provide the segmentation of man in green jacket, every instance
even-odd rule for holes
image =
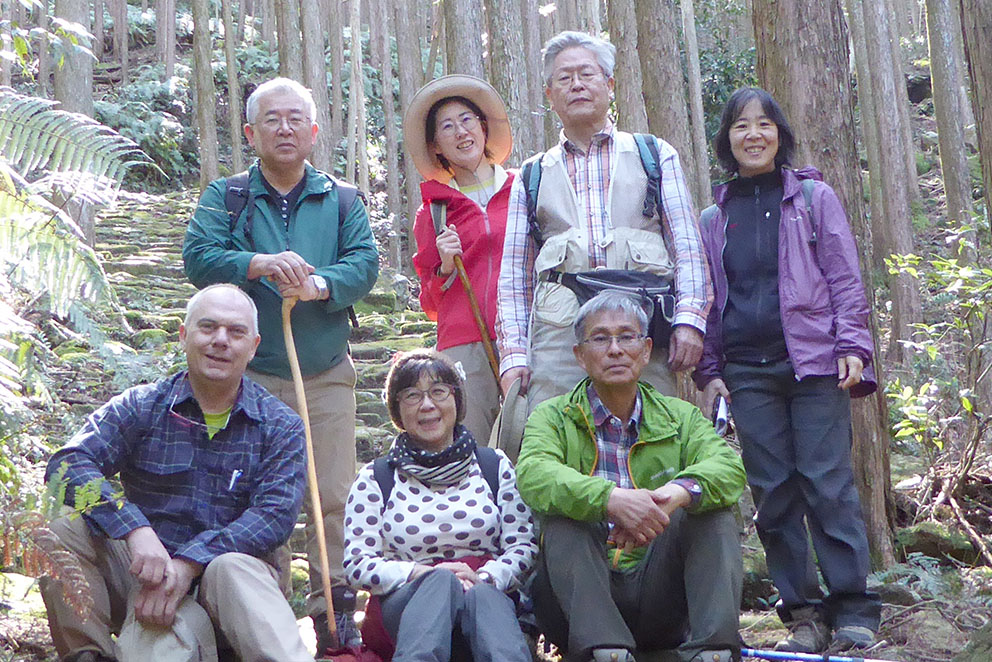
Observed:
[[[575,322],[575,358],[589,376],[568,393],[540,404],[528,420],[517,467],[518,486],[523,499],[541,519],[541,551],[533,591],[536,614],[543,631],[570,659],[603,662],[632,662],[635,652],[676,649],[683,662],[727,662],[739,654],[738,617],[742,572],[738,527],[731,511],[743,490],[746,475],[741,460],[694,405],[664,395],[638,379],[651,354],[652,340],[647,336],[648,318],[637,296],[606,290],[582,305]]]
[[[315,461],[341,642],[354,643],[357,635],[352,618],[354,596],[343,587],[342,574],[344,503],[354,477],[356,458],[354,439],[356,373],[348,352],[349,307],[370,292],[378,273],[378,254],[365,207],[359,196],[344,210],[339,198],[346,186],[306,162],[318,132],[313,98],[307,89],[293,80],[278,78],[261,84],[247,100],[245,133],[259,160],[248,169],[246,206],[236,219],[227,198],[228,183],[224,178],[211,183],[204,192],[186,232],[183,255],[187,276],[198,287],[225,281],[242,287],[258,305],[261,342],[246,374],[298,412],[281,323],[282,298],[297,297],[299,302],[291,312],[294,336],[304,379],[314,443]],[[327,597],[323,595],[313,514],[308,511],[307,540],[311,587],[308,605],[322,647],[329,642],[326,625]]]

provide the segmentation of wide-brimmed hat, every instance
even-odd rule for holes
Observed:
[[[494,425],[490,439],[489,445],[504,451],[514,465],[520,452],[525,427],[528,416],[528,400],[526,396],[519,393],[522,382],[518,377],[511,385],[505,395],[502,407]]]
[[[419,173],[425,178],[446,182],[452,177],[451,173],[444,169],[426,140],[426,119],[429,111],[435,103],[448,97],[464,97],[477,105],[484,115],[488,125],[486,145],[491,153],[493,164],[503,164],[512,150],[512,138],[505,104],[494,88],[488,82],[473,76],[457,74],[434,79],[421,88],[412,99],[404,116],[403,126],[405,147]]]

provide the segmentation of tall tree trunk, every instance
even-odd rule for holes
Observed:
[[[531,135],[533,124],[530,119],[530,110],[528,94],[528,81],[534,70],[534,65],[525,66],[524,54],[520,47],[520,36],[523,30],[519,0],[486,0],[486,14],[488,22],[490,57],[490,81],[503,99],[507,107],[511,130],[514,140],[513,150],[508,162],[518,166],[530,152],[534,141]]]
[[[839,0],[823,0],[815,4],[800,0],[753,0],[753,22],[757,46],[757,71],[760,82],[781,104],[797,136],[797,163],[814,162],[837,193],[852,221],[852,226],[862,245],[867,232],[863,213],[859,164],[855,143],[853,102],[848,71],[847,33]],[[874,564],[881,568],[893,562],[887,419],[882,385],[875,395],[861,400],[853,409],[854,443],[852,457]],[[869,301],[873,295],[869,260],[863,251],[860,258]],[[796,24],[805,26],[801,33],[794,30]],[[876,327],[872,306],[872,326]]]
[[[98,60],[104,55],[104,27],[105,5],[105,0],[94,0],[93,6],[94,8],[93,12],[92,33],[93,37],[92,50],[94,56]]]
[[[602,31],[601,12],[600,0],[580,0],[580,13],[582,24],[582,30],[592,35],[599,36]]]
[[[300,27],[300,0],[276,0],[276,22],[280,75],[299,82],[303,82],[303,54],[302,35]]]
[[[332,158],[337,152],[341,138],[344,134],[344,127],[345,111],[343,98],[343,82],[345,78],[344,65],[344,49],[343,28],[345,23],[340,0],[324,0],[323,8],[331,61],[331,71],[330,124],[327,131],[332,150]]]
[[[239,44],[243,43],[245,36],[245,28],[246,18],[249,14],[248,7],[250,0],[239,0],[237,11],[235,18],[235,43]]]
[[[881,4],[863,1],[862,5],[869,61],[874,64],[869,70],[872,81],[879,141],[879,173],[872,173],[872,177],[877,177],[884,192],[883,199],[884,218],[877,220],[888,225],[886,233],[891,241],[885,253],[909,254],[914,251],[910,189],[915,187],[915,170],[912,181],[908,181],[903,159],[906,152],[900,114],[891,110],[902,103],[903,92],[896,88],[895,68],[889,43],[888,17]],[[890,288],[892,299],[892,319],[888,357],[897,362],[903,362],[904,352],[899,340],[910,340],[913,330],[911,325],[921,319],[921,305],[917,281],[905,273],[890,278]]]
[[[158,61],[164,65],[164,80],[168,80],[173,77],[176,55],[176,40],[175,29],[176,21],[175,0],[156,0],[156,41],[155,48]]]
[[[542,102],[545,108],[543,116],[544,136],[545,147],[549,147],[558,143],[561,126],[560,121],[555,113],[551,111],[546,99],[547,82],[544,78],[543,66],[542,68]],[[555,34],[554,13],[549,14],[539,14],[540,36],[541,49]]]
[[[211,35],[209,25],[209,0],[192,0],[191,5],[194,24],[193,46],[196,92],[195,102],[200,162],[200,191],[204,190],[209,183],[219,177],[219,169],[217,149],[218,144],[214,100],[216,95],[211,64]]]
[[[0,58],[0,85],[10,86],[12,82],[12,62],[6,58]],[[8,24],[13,21],[13,2],[7,2],[5,3],[0,3],[0,21]],[[0,50],[7,52],[13,52],[13,42],[8,30],[0,31]]]
[[[127,85],[129,76],[129,41],[127,11],[127,0],[110,0],[111,4],[113,24],[114,54],[121,66],[121,85]]]
[[[892,72],[896,88],[896,104],[892,107],[897,110],[899,129],[902,133],[903,156],[905,163],[911,211],[922,213],[922,205],[917,173],[915,152],[909,110],[910,104],[907,85],[903,67],[903,60],[900,36],[898,29],[887,20],[888,30],[888,44],[891,49]],[[895,15],[894,7],[896,0],[877,0],[887,6],[889,15]]]
[[[683,32],[685,39],[686,58],[688,65],[688,90],[692,139],[692,152],[695,164],[694,172],[685,173],[692,178],[695,192],[695,200],[699,209],[705,208],[711,202],[711,185],[709,171],[709,160],[705,132],[705,119],[703,109],[701,75],[698,44],[696,36],[694,8],[693,0],[681,0]]]
[[[270,53],[276,50],[277,46],[276,27],[276,0],[257,0],[261,6],[260,8],[261,18],[261,38],[267,45]]]
[[[236,173],[245,169],[245,162],[243,151],[241,112],[242,105],[240,84],[238,80],[238,68],[235,51],[237,35],[231,4],[231,0],[222,0],[221,5],[224,28],[224,45],[228,86],[228,109],[232,156],[231,170]]]
[[[49,52],[49,42],[46,31],[50,29],[49,12],[49,6],[46,0],[35,7],[35,24],[44,30],[37,39],[38,47],[38,60],[37,95],[45,98],[49,97],[49,93],[52,61]]]
[[[399,182],[400,178],[398,152],[398,143],[393,76],[390,19],[391,9],[385,0],[371,0],[370,5],[370,31],[374,41],[372,48],[378,55],[382,88],[382,97],[386,162],[385,172],[387,199],[387,209],[392,218],[389,240],[388,264],[398,272],[405,261],[402,248],[402,203]]]
[[[855,52],[855,60],[857,72],[857,96],[860,114],[863,141],[869,169],[870,213],[871,243],[872,268],[880,271],[885,268],[884,259],[887,255],[886,248],[893,244],[888,236],[888,226],[884,221],[883,193],[879,174],[879,140],[876,107],[871,84],[870,63],[868,56],[861,0],[846,0],[848,20]]]
[[[576,0],[558,0],[555,2],[556,26],[558,31],[567,30],[583,30],[579,16]]]
[[[409,107],[411,100],[420,86],[424,73],[420,44],[408,39],[397,38],[397,62],[398,66],[400,107],[405,110]],[[412,244],[408,233],[412,227],[416,212],[421,202],[419,185],[420,177],[408,155],[404,153],[403,162],[404,185],[406,201],[405,212],[401,227],[405,230],[407,247]],[[415,17],[408,2],[396,2],[394,6],[394,23],[397,27],[411,24]],[[402,264],[404,273],[408,275],[412,274],[412,265],[407,259]]]
[[[67,47],[63,64],[54,71],[54,96],[61,104],[61,109],[85,114],[91,117],[94,115],[93,98],[93,71],[92,58],[88,55],[76,51],[71,47]],[[87,4],[74,0],[56,0],[54,16],[86,26],[89,21],[89,13]]]
[[[986,213],[988,218],[992,218],[992,5],[986,0],[958,0],[966,57],[972,83],[972,106],[975,119],[983,177]]]
[[[544,89],[541,32],[540,21],[542,20],[538,12],[538,0],[520,0],[518,9],[521,15],[523,56],[523,61],[528,64],[522,68],[521,72],[526,72],[526,96],[527,120],[530,125],[528,143],[519,142],[519,155],[524,158],[536,152],[543,151],[547,148],[545,142],[544,117],[546,113]]]
[[[634,7],[630,2],[608,2],[608,19],[610,38],[617,51],[614,75],[616,83],[615,89],[618,118],[618,128],[631,132],[644,132],[648,130],[648,123],[642,90],[643,88],[641,66],[638,55],[638,30]]]
[[[350,22],[351,40],[351,67],[347,155],[346,176],[349,181],[355,181],[356,156],[358,169],[357,185],[363,190],[368,191],[367,139],[366,132],[363,64],[361,18],[361,1],[352,0]]]
[[[961,64],[956,58],[957,53],[954,47],[951,0],[926,0],[926,18],[934,108],[938,131],[939,152],[948,219],[959,224],[970,224],[972,207],[970,174],[967,161],[962,112],[958,104],[960,98],[959,91],[962,81]],[[972,251],[968,250],[961,253],[962,258],[971,260],[974,256]],[[975,232],[968,234],[969,242],[974,246]]]
[[[650,34],[650,38],[634,44],[642,74],[642,93],[647,116],[647,124],[650,131],[668,141],[678,152],[685,173],[689,173],[690,189],[698,202],[698,193],[695,189],[695,161],[688,115],[678,36],[678,21],[675,0],[634,0],[637,36]],[[619,69],[621,77],[625,70]]]
[[[314,0],[297,0],[303,25],[308,27],[302,33],[302,83],[311,90],[316,108],[315,120],[320,128],[310,159],[315,167],[329,172],[333,171],[333,136],[330,130],[331,122],[327,81],[324,35],[319,4]]]
[[[448,65],[447,72],[451,74],[466,74],[486,79],[483,61],[483,50],[482,35],[483,31],[482,4],[476,0],[443,0],[444,18],[446,39],[444,43]]]

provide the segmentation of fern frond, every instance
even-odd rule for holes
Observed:
[[[95,181],[100,182],[111,197],[115,194],[127,169],[139,165],[158,168],[138,145],[109,128],[84,115],[55,109],[57,102],[19,94],[13,88],[0,86],[0,154],[24,176],[38,170],[85,173],[89,179],[74,184],[84,186]]]

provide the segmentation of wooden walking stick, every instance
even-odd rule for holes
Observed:
[[[488,332],[488,328],[468,277],[464,264],[460,255],[454,255],[455,270],[467,295],[470,308],[479,331],[489,364],[495,379],[500,399],[504,395],[501,387],[499,365],[493,345]],[[446,206],[442,203],[431,202],[432,218],[437,236],[445,229]]]
[[[291,311],[297,301],[296,297],[283,298],[282,309],[282,318],[284,338],[294,384],[299,413],[304,424],[308,464],[307,469],[308,485],[316,533],[323,587],[327,608],[327,617],[328,630],[331,637],[332,648],[339,648],[339,642],[333,608],[329,564],[324,525],[316,472],[313,443],[303,379],[293,337],[291,321]],[[318,650],[318,657],[324,652]]]

